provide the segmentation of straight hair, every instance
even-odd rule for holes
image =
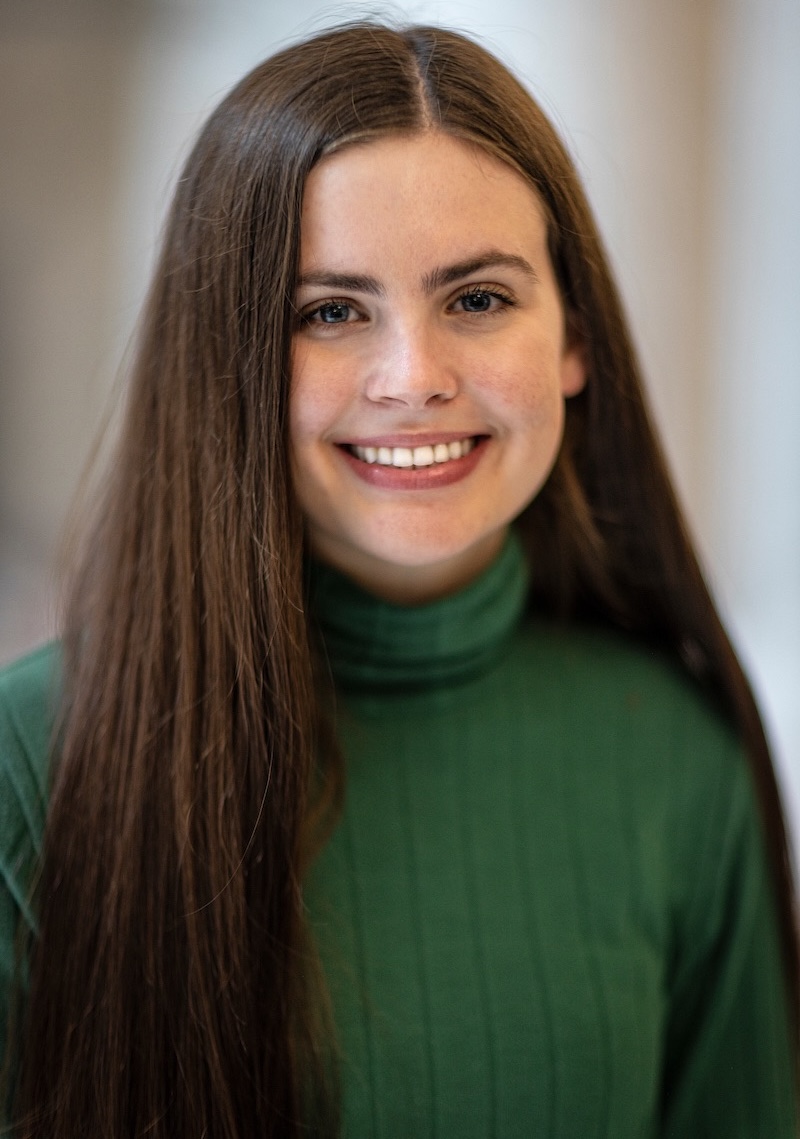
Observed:
[[[755,701],[704,583],[647,411],[638,366],[615,283],[573,164],[544,114],[503,64],[466,37],[434,26],[396,29],[365,21],[337,28],[282,51],[251,72],[209,117],[180,177],[139,336],[121,437],[74,579],[65,632],[62,710],[54,752],[42,867],[36,897],[41,932],[30,950],[30,989],[12,1047],[19,1050],[14,1099],[15,1135],[70,1139],[78,1134],[229,1139],[337,1134],[339,1097],[329,1002],[303,909],[303,876],[332,826],[342,791],[342,766],[327,718],[305,616],[303,523],[289,475],[287,427],[302,199],[307,174],[324,155],[371,138],[434,131],[473,143],[515,169],[532,186],[546,210],[552,258],[571,336],[586,352],[586,390],[567,402],[564,438],[552,475],[518,521],[532,566],[531,607],[563,619],[606,623],[647,641],[678,660],[735,726],[748,753],[761,810],[780,922],[788,992],[797,1010],[798,976],[790,861],[774,771]]]

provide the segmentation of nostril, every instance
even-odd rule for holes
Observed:
[[[417,409],[442,403],[452,399],[459,391],[459,379],[452,367],[437,360],[431,344],[425,350],[406,346],[393,352],[390,348],[380,360],[375,360],[372,372],[365,377],[365,395],[374,402],[391,402]]]
[[[367,385],[366,396],[373,402],[389,404],[398,404],[412,408],[421,408],[433,406],[451,401],[457,394],[458,388],[456,384],[448,385],[442,384],[438,386],[396,382],[374,382]]]

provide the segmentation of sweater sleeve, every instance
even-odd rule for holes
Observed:
[[[664,1139],[795,1139],[797,1134],[794,1050],[791,1045],[789,1006],[779,943],[773,891],[765,855],[761,826],[748,766],[742,755],[733,755],[730,762],[719,766],[703,811],[692,820],[676,820],[676,845],[682,845],[685,852],[679,874],[693,885],[676,918],[675,949],[669,977],[669,1013],[664,1071]],[[691,841],[679,843],[680,830]]]
[[[0,672],[0,1064],[5,1054],[9,1014],[15,988],[25,977],[18,975],[19,932],[35,932],[35,920],[31,905],[31,895],[36,864],[40,851],[46,804],[46,774],[52,716],[51,686],[54,651],[50,646]]]

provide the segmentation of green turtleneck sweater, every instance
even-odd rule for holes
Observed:
[[[313,871],[305,893],[332,993],[341,1055],[346,1139],[595,1139],[788,1139],[795,1134],[788,1022],[770,887],[748,767],[733,737],[684,676],[662,658],[607,632],[553,626],[524,618],[527,572],[513,538],[489,571],[459,595],[415,609],[377,601],[329,569],[315,568],[311,600],[336,686],[339,731],[347,763],[347,796],[342,820]],[[16,921],[32,921],[24,903],[40,842],[56,655],[45,649],[0,676],[0,1032],[4,1024]]]

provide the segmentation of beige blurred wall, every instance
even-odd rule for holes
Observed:
[[[112,4],[45,4],[35,0],[29,5],[0,5],[0,655],[3,660],[48,632],[54,619],[49,565],[115,369],[118,350],[113,304],[118,239],[113,224],[119,191],[121,110],[131,95],[126,81],[139,46],[142,23]]]

